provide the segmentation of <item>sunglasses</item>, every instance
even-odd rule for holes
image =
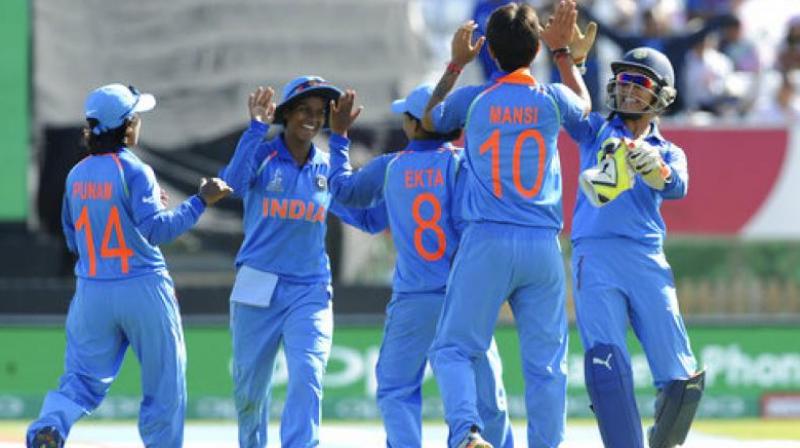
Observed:
[[[638,85],[648,89],[652,89],[655,85],[655,82],[649,77],[643,74],[637,73],[624,72],[617,74],[616,79],[619,82],[630,83]]]

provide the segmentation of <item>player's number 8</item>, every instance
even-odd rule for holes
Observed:
[[[541,189],[545,163],[545,159],[546,151],[543,138],[540,132],[535,129],[526,129],[517,136],[514,146],[512,165],[512,175],[514,184],[518,193],[523,197],[528,199],[537,195]],[[479,150],[481,155],[488,151],[491,151],[492,188],[495,196],[501,198],[503,197],[503,190],[500,172],[500,129],[495,129],[488,139],[480,146]],[[521,160],[523,145],[527,139],[534,139],[539,148],[538,155],[537,171],[534,184],[531,188],[527,188],[522,184],[521,165]]]
[[[122,230],[118,210],[116,206],[112,206],[109,212],[104,232],[100,254],[101,258],[120,258],[122,273],[127,274],[129,270],[129,265],[128,258],[133,255],[133,251],[127,247]],[[78,219],[75,223],[75,228],[77,231],[84,230],[86,237],[86,241],[89,260],[89,276],[96,276],[96,254],[94,240],[88,213],[88,207],[84,204]],[[115,234],[117,242],[117,247],[113,248],[109,247],[112,230]]]
[[[425,192],[416,196],[412,205],[412,216],[417,225],[414,232],[414,245],[418,253],[424,260],[432,262],[442,258],[446,249],[446,236],[444,230],[437,224],[441,216],[441,205],[438,199],[433,193]],[[428,251],[423,244],[423,235],[426,230],[433,231],[436,237],[437,247],[435,252]],[[428,219],[423,218],[420,211],[421,205],[426,202],[430,203],[433,210],[433,215]]]

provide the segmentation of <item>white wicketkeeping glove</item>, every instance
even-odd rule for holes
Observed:
[[[629,165],[634,172],[640,175],[645,183],[652,188],[660,191],[664,189],[666,182],[671,178],[671,170],[662,159],[659,149],[643,141],[628,142],[629,147],[626,159]]]

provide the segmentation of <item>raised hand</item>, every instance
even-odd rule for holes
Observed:
[[[596,37],[597,29],[597,24],[594,22],[589,22],[586,27],[585,33],[580,30],[579,26],[575,24],[572,37],[572,40],[569,46],[570,51],[575,62],[580,64],[585,60],[593,45]]]
[[[251,119],[263,123],[267,124],[271,123],[274,117],[274,113],[277,105],[271,100],[274,96],[274,91],[272,87],[265,88],[260,86],[248,96],[248,106]]]
[[[540,30],[540,36],[550,50],[555,50],[563,48],[567,48],[572,41],[573,33],[576,24],[577,16],[577,8],[574,0],[561,0],[556,7],[554,13],[549,19],[545,27]]]
[[[163,207],[167,208],[169,201],[169,196],[167,192],[162,188],[159,188],[160,192],[160,201]]]
[[[209,179],[204,177],[201,181],[199,188],[198,194],[206,203],[209,206],[217,202],[232,193],[233,189],[226,184],[225,181],[219,178],[213,178]]]
[[[458,28],[453,37],[451,45],[451,63],[455,64],[461,67],[465,66],[475,58],[480,51],[485,41],[485,37],[481,36],[473,45],[472,41],[473,33],[478,26],[473,20],[469,20]]]
[[[356,98],[356,93],[353,89],[348,89],[339,97],[338,101],[331,101],[329,105],[329,125],[332,132],[343,136],[347,136],[347,132],[350,127],[355,121],[363,109],[363,106],[358,106],[354,111],[354,106]]]

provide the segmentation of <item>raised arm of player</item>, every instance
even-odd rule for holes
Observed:
[[[422,120],[422,125],[424,129],[430,132],[436,132],[434,123],[431,116],[431,110],[445,99],[455,84],[462,69],[478,55],[485,41],[485,37],[481,36],[473,45],[472,41],[473,33],[478,25],[471,19],[458,28],[453,37],[451,47],[451,60],[441,78],[437,84],[426,106],[424,116]]]
[[[354,171],[349,160],[349,140],[333,133],[330,140],[331,172],[329,179],[331,192],[336,201],[348,207],[370,207],[382,199],[387,165],[395,155],[382,155],[372,160],[360,170]]]
[[[259,163],[266,155],[267,148],[261,144],[268,131],[273,119],[276,105],[272,100],[275,91],[270,87],[259,87],[248,97],[248,107],[251,120],[248,128],[241,136],[233,156],[227,166],[221,171],[220,175],[239,195],[243,195],[255,179]]]
[[[591,97],[580,73],[576,66],[569,49],[575,32],[577,15],[576,3],[572,0],[559,2],[554,13],[540,32],[541,38],[553,54],[555,65],[559,72],[562,82],[580,97],[584,103],[583,107],[585,115],[591,111]],[[588,33],[584,38],[588,37],[592,33]]]

